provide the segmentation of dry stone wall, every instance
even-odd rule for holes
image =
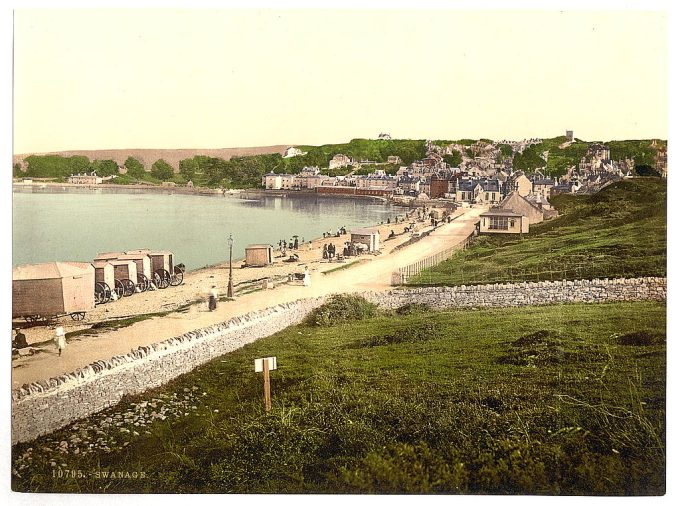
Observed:
[[[12,444],[30,440],[63,427],[74,421],[118,403],[124,395],[133,395],[161,385],[215,358],[302,321],[307,314],[325,301],[324,297],[301,300],[250,313],[210,327],[189,332],[156,344],[141,347],[126,354],[95,362],[72,373],[24,386],[12,392]],[[398,289],[387,292],[363,294],[367,299],[386,309],[394,309],[410,303],[423,303],[435,308],[462,308],[505,307],[567,303],[594,303],[643,300],[655,300],[662,301],[666,299],[666,278],[635,278],[637,279],[589,280],[426,288]]]
[[[666,278],[647,277],[649,278],[605,279],[523,283],[511,284],[494,284],[467,286],[414,288],[410,289],[396,289],[386,293],[369,293],[364,296],[384,309],[395,309],[406,304],[423,303],[435,308],[461,308],[510,307],[532,305],[543,305],[563,303],[596,303],[643,300],[666,300]]]
[[[161,385],[217,357],[235,350],[247,344],[301,322],[310,311],[323,303],[324,297],[301,300],[250,313],[210,327],[189,332],[156,344],[141,347],[126,354],[95,362],[72,373],[24,386],[12,392],[12,444],[31,440],[65,426],[74,421],[118,403],[124,395],[137,394]]]

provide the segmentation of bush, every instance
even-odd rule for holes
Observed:
[[[332,326],[354,320],[359,320],[372,317],[377,314],[377,306],[367,301],[362,297],[355,295],[333,295],[328,302],[312,311],[305,320],[305,324],[313,326]]]
[[[401,306],[395,310],[395,314],[402,316],[415,314],[419,314],[431,311],[431,307],[426,304],[422,303],[410,303],[405,305]]]
[[[629,333],[618,337],[618,343],[622,345],[640,346],[661,345],[666,343],[665,335],[657,333],[653,334],[641,331],[639,332]]]
[[[392,344],[415,343],[426,341],[437,337],[441,330],[435,323],[427,322],[414,323],[403,327],[391,333],[382,335],[374,335],[369,337],[362,345],[369,347],[388,345]]]

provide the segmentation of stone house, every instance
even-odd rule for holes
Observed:
[[[551,179],[543,178],[545,179],[535,179],[533,182],[533,189],[532,193],[535,195],[540,195],[546,199],[549,199],[553,188],[555,184]]]
[[[527,233],[531,224],[542,222],[544,218],[543,210],[530,202],[516,192],[512,192],[496,207],[480,215],[480,232],[489,233],[511,233],[516,234],[523,233]]]
[[[84,184],[88,185],[97,184],[102,184],[102,178],[96,175],[93,171],[91,174],[78,174],[70,175],[68,179],[68,183],[77,184]]]
[[[353,162],[352,158],[348,157],[347,155],[341,154],[336,154],[329,162],[329,169],[335,169],[345,167],[352,164]]]
[[[512,179],[511,189],[516,192],[523,197],[527,197],[531,193],[533,189],[533,185],[530,179],[526,177],[523,173],[518,173],[520,174]]]

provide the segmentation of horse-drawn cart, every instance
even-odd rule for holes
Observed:
[[[86,312],[94,309],[95,303],[93,290],[95,273],[92,265],[88,263],[64,262],[53,262],[49,263],[21,265],[13,268],[12,299],[12,318],[23,318],[27,321],[50,321],[68,314],[73,320],[81,320],[85,318]]]

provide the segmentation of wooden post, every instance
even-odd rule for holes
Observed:
[[[270,388],[269,369],[269,359],[265,358],[263,361],[263,370],[264,392],[264,399],[265,411],[268,412],[271,408]]]

